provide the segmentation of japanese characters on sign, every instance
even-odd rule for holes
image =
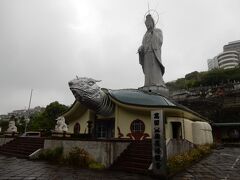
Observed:
[[[160,170],[162,165],[163,153],[163,149],[161,145],[163,143],[161,143],[163,132],[163,115],[162,110],[158,110],[160,111],[153,111],[152,114],[152,146],[153,164],[153,170]]]

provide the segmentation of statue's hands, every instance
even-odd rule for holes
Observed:
[[[142,44],[138,49],[138,53],[142,53],[144,50],[144,48]]]

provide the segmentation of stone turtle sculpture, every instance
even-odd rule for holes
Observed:
[[[169,100],[165,97],[156,93],[143,91],[139,89],[125,89],[113,90],[101,88],[96,83],[100,81],[94,79],[85,77],[77,78],[69,82],[69,86],[76,100],[80,102],[81,104],[94,111],[98,114],[105,116],[109,116],[114,113],[115,103],[118,102],[124,104],[139,106],[148,107],[163,107],[163,106],[167,107],[171,106],[174,107],[178,107],[177,105]]]

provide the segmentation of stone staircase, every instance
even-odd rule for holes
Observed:
[[[22,158],[29,158],[29,154],[30,155],[37,150],[44,147],[44,138],[20,137],[17,138],[1,146],[0,147],[0,154]]]
[[[110,167],[110,169],[129,172],[138,173],[144,174],[149,172],[148,169],[152,162],[152,147],[151,140],[145,140],[141,141],[136,141],[132,142],[114,162]]]

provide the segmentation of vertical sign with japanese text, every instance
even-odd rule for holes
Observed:
[[[154,173],[159,174],[165,174],[166,170],[166,153],[165,134],[164,121],[163,110],[157,110],[151,112],[152,130],[152,169]]]

